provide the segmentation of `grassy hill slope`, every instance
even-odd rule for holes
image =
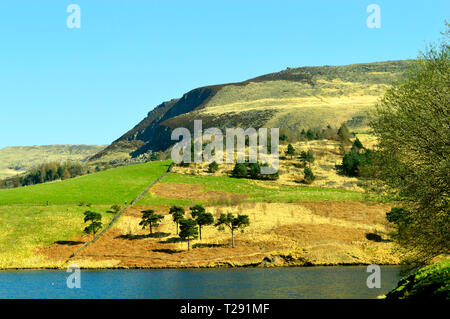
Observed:
[[[11,268],[51,268],[61,266],[61,261],[55,263],[52,258],[41,253],[43,248],[53,244],[61,245],[64,251],[71,253],[81,244],[92,239],[92,235],[83,234],[83,230],[86,225],[83,221],[83,212],[88,210],[102,213],[102,225],[107,225],[114,215],[109,212],[111,205],[128,203],[144,190],[148,185],[166,172],[169,165],[169,161],[133,165],[108,170],[68,180],[12,189],[0,189],[0,269]],[[48,199],[49,205],[45,205]],[[74,241],[74,237],[80,239]]]
[[[106,234],[70,261],[83,267],[94,268],[110,267],[139,268],[245,266],[283,266],[357,264],[398,264],[398,257],[393,251],[395,244],[385,239],[388,231],[384,222],[389,205],[368,200],[362,193],[343,190],[309,187],[280,186],[271,181],[257,182],[221,176],[199,176],[171,173],[150,189],[146,196],[127,210]],[[249,216],[250,224],[244,231],[235,232],[236,248],[231,248],[231,233],[211,226],[202,228],[202,239],[191,240],[192,250],[187,251],[187,244],[178,237],[169,209],[173,204],[182,205],[186,211],[186,217],[190,217],[189,207],[201,203],[216,219],[223,213],[245,214]],[[142,215],[141,211],[151,209],[164,216],[161,224],[153,229],[152,235],[139,224]],[[55,263],[61,262],[71,254],[63,245],[56,243],[42,250],[43,254],[52,258]],[[83,244],[84,240],[75,238],[81,242],[73,247],[72,251]],[[373,241],[372,236],[383,239]]]
[[[371,263],[386,264],[398,263],[398,258],[390,252],[394,244],[385,241],[375,242],[367,238],[368,234],[375,233],[385,237],[387,233],[383,220],[389,205],[373,202],[363,193],[339,189],[280,185],[272,181],[255,181],[219,176],[199,176],[171,173],[154,186],[145,197],[127,210],[104,236],[81,252],[72,262],[88,268],[129,267],[210,267],[228,265],[318,265]],[[139,164],[116,168],[68,180],[12,189],[0,190],[0,268],[37,268],[62,267],[66,259],[93,236],[83,234],[83,211],[90,210],[102,213],[104,226],[110,221],[113,215],[108,212],[110,205],[128,203],[150,183],[166,172],[170,161]],[[187,211],[194,203],[203,203],[216,219],[221,212],[243,213],[249,215],[251,225],[244,233],[235,234],[238,244],[236,249],[230,247],[230,234],[210,227],[204,230],[204,239],[193,241],[194,251],[186,252],[186,243],[182,242],[175,233],[174,225],[168,211],[173,204],[183,205]],[[139,224],[143,209],[152,209],[165,216],[162,225],[156,229],[154,236],[148,236],[148,229],[143,229]],[[89,207],[79,206],[79,202],[92,203]],[[48,199],[50,206],[44,205]]]
[[[0,205],[13,204],[45,204],[47,200],[52,204],[76,204],[82,202],[97,204],[122,204],[126,201],[129,202],[145,189],[147,185],[165,172],[169,165],[169,161],[163,161],[132,165],[104,171],[63,181],[58,181],[30,186],[11,189],[0,189]]]
[[[130,152],[133,157],[146,152],[165,150],[173,144],[170,138],[171,131],[178,126],[192,129],[194,119],[203,119],[203,128],[214,127],[222,128],[239,126],[244,127],[278,127],[292,133],[293,138],[300,129],[322,128],[329,124],[335,127],[356,117],[364,118],[368,110],[372,108],[375,102],[394,81],[402,77],[410,61],[391,61],[384,62],[337,66],[290,68],[280,72],[265,75],[242,82],[203,87],[188,92],[181,98],[162,103],[149,113],[146,118],[103,151],[92,158],[98,160],[115,152]]]
[[[32,168],[33,167],[46,162],[61,162],[69,160],[76,161],[82,161],[104,149],[105,145],[46,145],[44,146],[22,146],[6,147],[0,150],[0,179],[22,173]]]
[[[375,198],[363,193],[341,189],[337,189],[320,187],[312,187],[290,186],[279,185],[275,182],[264,182],[221,176],[197,176],[173,173],[170,173],[144,197],[137,203],[141,205],[168,205],[174,203],[184,205],[189,205],[195,203],[201,203],[213,205],[233,204],[245,202],[276,202],[295,203],[309,201],[362,201]]]

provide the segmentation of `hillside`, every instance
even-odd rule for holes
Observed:
[[[46,162],[61,162],[69,160],[74,161],[83,161],[105,148],[105,145],[47,145],[43,146],[21,146],[7,147],[0,149],[0,179],[23,173],[33,167]]]
[[[212,174],[205,164],[190,166],[176,165],[166,174],[171,161],[155,161],[109,169],[70,179],[17,188],[0,190],[1,223],[4,227],[0,241],[0,268],[34,268],[63,267],[67,259],[85,268],[140,268],[250,266],[280,266],[364,264],[397,264],[399,260],[398,246],[387,238],[392,227],[385,222],[385,216],[392,206],[384,197],[362,192],[361,179],[342,175],[336,167],[342,161],[344,142],[331,138],[303,140],[300,133],[303,129],[323,129],[329,124],[333,133],[345,121],[352,129],[351,143],[356,136],[368,148],[376,142],[367,129],[366,114],[392,82],[401,77],[407,67],[408,61],[398,61],[334,67],[311,67],[286,70],[237,83],[197,88],[176,99],[160,104],[140,123],[109,146],[90,157],[90,165],[105,164],[127,159],[127,163],[147,161],[145,153],[163,151],[171,146],[170,133],[176,127],[192,128],[193,119],[203,119],[203,127],[279,127],[295,148],[296,155],[285,156],[287,141],[281,143],[280,174],[279,180],[250,180],[230,177],[233,164],[223,164]],[[185,242],[179,238],[169,210],[172,205],[182,205],[189,217],[189,207],[201,203],[217,220],[222,212],[249,215],[250,226],[236,235],[237,247],[231,248],[230,234],[214,227],[205,228],[202,239],[192,240],[192,250],[188,251]],[[83,233],[82,213],[87,210],[101,212],[105,226],[111,220],[115,221],[93,242],[74,256],[72,254],[93,238]],[[150,209],[165,217],[152,235],[140,225],[142,211]],[[316,177],[312,185],[303,184],[304,166],[301,159],[301,151],[311,151],[316,159],[309,164]],[[112,204],[128,205],[138,194],[144,194],[113,220],[110,210]],[[14,241],[20,235],[21,242]]]
[[[121,204],[125,202],[131,202],[150,182],[164,173],[167,169],[169,165],[168,161],[163,161],[159,162],[147,163],[126,166],[77,177],[62,181],[56,181],[24,187],[20,187],[11,189],[0,189],[0,205],[35,204],[44,204],[48,201],[51,204],[77,204],[81,202],[96,204]]]
[[[84,234],[83,212],[87,210],[101,213],[104,227],[112,220],[111,204],[119,204],[122,208],[153,182],[157,181],[140,200],[129,207],[101,237],[71,260],[82,267],[91,268],[135,268],[245,266],[322,265],[351,264],[398,264],[398,255],[391,250],[396,246],[387,239],[388,228],[385,222],[385,212],[389,210],[389,204],[379,202],[363,193],[340,189],[280,185],[270,181],[254,181],[223,176],[197,176],[175,173],[165,174],[171,161],[157,161],[109,169],[88,175],[66,180],[18,188],[0,190],[0,269],[23,268],[64,268],[64,262],[77,250],[92,239],[91,235]],[[236,233],[237,248],[230,247],[230,234],[210,226],[203,231],[203,240],[192,241],[193,250],[187,251],[185,242],[181,240],[176,233],[172,219],[168,212],[171,205],[182,205],[187,212],[194,204],[202,204],[217,218],[223,212],[244,213],[250,217],[250,226],[243,232]],[[152,209],[165,217],[162,224],[156,228],[154,237],[139,225],[143,210]],[[374,241],[374,236],[382,239]]]
[[[289,68],[280,72],[268,74],[241,82],[202,87],[189,91],[180,98],[164,102],[148,113],[147,117],[104,150],[93,156],[92,160],[106,160],[118,154],[125,158],[138,156],[149,151],[164,151],[174,143],[170,139],[171,131],[177,127],[186,127],[192,129],[194,119],[203,119],[203,129],[214,126],[221,128],[238,126],[247,127],[278,127],[293,140],[297,140],[300,130],[311,128],[323,128],[328,125],[337,127],[344,122],[350,121],[350,125],[363,126],[367,112],[390,85],[402,76],[410,61],[391,61],[343,66],[333,66]]]
[[[102,214],[102,222],[105,227],[114,216],[110,209],[112,204],[116,204],[123,208],[145,189],[148,185],[167,171],[170,162],[157,162],[133,165],[108,170],[66,180],[11,189],[0,189],[0,269],[9,268],[54,267],[55,263],[39,253],[39,249],[56,243],[72,252],[79,242],[69,240],[75,236],[81,236],[84,241],[90,240],[92,236],[83,235],[83,230],[86,225],[83,221],[83,212],[88,210],[97,212]]]

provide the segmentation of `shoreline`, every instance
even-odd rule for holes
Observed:
[[[128,266],[106,267],[78,267],[82,270],[90,270],[94,271],[99,270],[103,271],[106,270],[197,270],[230,269],[238,269],[251,268],[258,269],[265,268],[269,269],[274,268],[304,268],[327,267],[339,267],[362,266],[367,266],[371,263],[344,263],[322,264],[319,263],[315,264],[310,263],[300,264],[293,264],[269,265],[261,263],[236,264],[230,265],[233,263],[224,263],[221,265],[215,265],[211,266],[205,265],[195,266],[177,266],[179,267],[171,266],[167,267],[143,266]],[[14,268],[0,268],[0,272],[15,271],[47,271],[66,270],[69,266],[68,264],[67,267],[48,267]],[[401,266],[404,264],[396,263],[377,263],[378,266]],[[71,265],[76,265],[75,263]]]

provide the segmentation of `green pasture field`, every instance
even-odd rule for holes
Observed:
[[[0,189],[0,205],[21,204],[36,204],[41,205],[46,204],[47,200],[51,204],[77,204],[81,202],[96,204],[124,204],[124,202],[130,202],[152,182],[167,171],[170,161],[158,161],[121,167],[62,181],[57,181],[48,183],[10,189]]]

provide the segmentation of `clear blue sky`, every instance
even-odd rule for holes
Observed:
[[[138,123],[150,110],[163,101],[178,97],[189,90],[200,86],[238,81],[291,67],[318,65],[334,65],[414,58],[427,42],[435,41],[444,29],[444,19],[450,19],[450,0],[410,1],[374,0],[291,0],[160,0],[156,1],[72,0],[1,0],[0,5],[0,106],[1,110],[0,147],[20,145],[69,144],[108,144]],[[380,29],[370,29],[366,27],[367,5],[377,3],[381,9],[382,25]],[[70,29],[66,27],[67,6],[73,3],[81,7],[81,29]]]

